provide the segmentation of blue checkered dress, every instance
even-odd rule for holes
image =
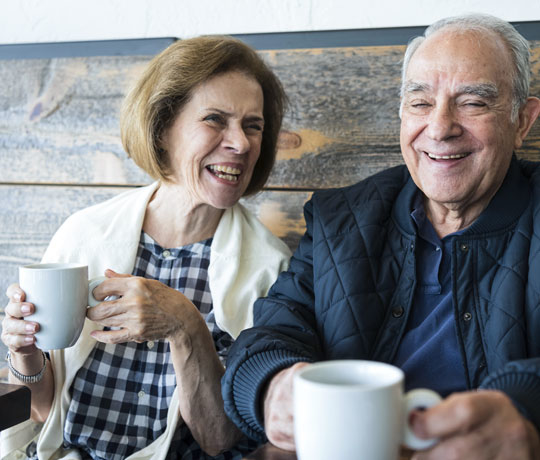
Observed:
[[[77,448],[85,458],[109,460],[120,460],[145,447],[162,434],[166,427],[168,409],[176,383],[174,368],[170,361],[169,346],[165,340],[156,342],[112,344],[99,343],[95,348],[77,374],[70,391],[72,399],[68,411],[64,429],[64,446]],[[133,275],[154,279],[182,292],[197,306],[206,322],[214,340],[219,357],[224,361],[233,339],[217,327],[213,312],[207,272],[210,258],[211,239],[178,248],[165,250],[143,232],[141,237]],[[177,430],[167,458],[189,460],[203,459],[236,460],[255,448],[256,444],[245,439],[232,450],[214,457],[204,454],[185,424],[181,424]]]

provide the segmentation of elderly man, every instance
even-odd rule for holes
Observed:
[[[387,170],[350,187],[315,193],[305,207],[307,230],[291,262],[289,271],[282,274],[266,298],[255,303],[255,327],[242,333],[232,349],[222,387],[228,415],[249,436],[294,450],[292,426],[292,374],[307,363],[327,359],[358,358],[394,363],[405,371],[407,388],[429,387],[446,397],[439,405],[411,416],[413,428],[420,437],[439,437],[440,443],[416,456],[420,459],[540,459],[540,165],[517,160],[514,154],[540,113],[540,100],[529,96],[529,45],[510,24],[490,16],[476,15],[445,19],[434,24],[408,46],[403,65],[400,144],[406,165]]]

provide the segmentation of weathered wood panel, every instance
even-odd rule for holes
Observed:
[[[128,86],[140,73],[150,58],[127,56],[34,60],[0,60],[0,183],[120,184],[127,185],[148,183],[148,177],[134,166],[121,149],[118,130],[118,110]],[[268,185],[274,187],[316,189],[353,183],[378,171],[401,162],[399,143],[398,93],[403,46],[266,51],[262,53],[282,80],[292,101],[284,125],[277,164]],[[537,122],[520,153],[522,157],[540,160],[540,122]],[[532,92],[540,96],[540,41],[534,42]]]
[[[21,183],[117,184],[148,183],[148,178],[126,157],[119,140],[118,115],[120,104],[132,79],[136,77],[148,61],[148,57],[95,57],[45,60],[12,60],[0,61],[0,77],[2,84],[0,91],[0,166],[2,182]]]

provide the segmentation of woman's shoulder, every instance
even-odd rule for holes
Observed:
[[[50,243],[46,254],[53,252],[65,252],[64,248],[80,251],[82,247],[91,247],[97,243],[105,241],[113,246],[118,239],[126,240],[138,239],[147,203],[155,189],[155,184],[130,190],[102,202],[78,211],[68,217],[56,232]]]
[[[143,213],[147,203],[155,189],[156,184],[149,185],[122,192],[106,200],[80,210],[74,213],[67,218],[63,226],[76,227],[83,226],[83,229],[96,226],[109,225],[113,222],[128,218],[132,215],[140,213],[141,208]]]
[[[97,217],[101,216],[106,217],[118,215],[118,213],[129,212],[131,207],[139,202],[147,202],[150,198],[156,187],[156,183],[153,184],[124,191],[110,198],[80,210],[71,215],[70,218],[78,219],[86,217]]]

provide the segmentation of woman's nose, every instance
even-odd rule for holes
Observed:
[[[250,148],[250,143],[248,138],[242,126],[229,126],[226,130],[224,140],[225,147],[235,153],[242,154],[247,152]]]

